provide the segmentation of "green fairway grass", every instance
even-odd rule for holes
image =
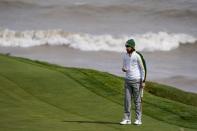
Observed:
[[[123,116],[123,89],[124,79],[105,72],[101,72],[89,69],[71,68],[54,65],[44,62],[30,60],[1,54],[0,57],[0,131],[81,131],[125,131],[127,130],[140,131],[193,131],[197,130],[197,94],[185,92],[172,87],[151,82],[147,82],[143,100],[143,113],[142,126],[128,125],[118,125]],[[132,115],[134,116],[134,111]]]

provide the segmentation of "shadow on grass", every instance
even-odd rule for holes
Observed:
[[[119,123],[115,122],[99,121],[65,121],[67,120],[63,121],[63,122],[74,123],[87,124],[112,124],[119,125]]]

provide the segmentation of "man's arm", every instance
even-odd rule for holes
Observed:
[[[143,64],[143,62],[139,54],[137,54],[137,59],[140,67],[140,71],[142,79],[142,83],[143,81],[142,86],[143,88],[145,85],[145,68]]]
[[[127,71],[126,68],[125,55],[124,53],[122,58],[123,62],[122,71],[125,72]]]

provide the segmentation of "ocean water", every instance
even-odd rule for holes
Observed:
[[[155,51],[159,50],[164,51],[169,51],[179,47],[181,43],[193,44],[197,39],[197,0],[120,0],[103,0],[99,1],[93,0],[55,0],[57,1],[49,0],[0,0],[0,46],[10,46],[29,47],[43,45],[47,44],[52,45],[67,45],[70,47],[86,51],[98,51],[102,50],[122,52],[123,48],[123,43],[130,38],[134,38],[138,44],[137,45],[138,50],[143,51]]]
[[[9,53],[20,56],[53,62],[67,66],[78,65],[82,63],[83,67],[92,68],[110,72],[119,75],[123,75],[118,71],[121,64],[121,53],[125,51],[124,46],[125,41],[130,38],[134,38],[136,42],[136,46],[137,50],[141,51],[147,59],[149,74],[149,80],[151,80],[181,87],[188,91],[197,92],[197,69],[196,71],[197,63],[197,1],[195,0],[98,0],[29,0],[0,0],[0,52],[5,53]],[[73,62],[74,56],[72,55],[73,51],[83,52],[82,57]],[[60,52],[61,48],[65,48],[62,52],[67,51],[66,63],[60,63],[65,60]],[[103,64],[98,66],[90,64],[97,58]],[[114,59],[108,62],[104,60],[105,57]],[[90,60],[91,54],[96,56]],[[49,53],[55,53],[54,57]],[[55,61],[58,57],[60,61]],[[110,62],[113,68],[110,68]]]
[[[97,34],[124,34],[128,35],[141,34],[145,34],[149,32],[158,33],[158,32],[177,33],[185,33],[191,35],[197,36],[197,30],[196,26],[197,22],[197,0],[98,0],[55,0],[57,1],[51,0],[0,0],[0,27],[2,28],[14,30],[39,30],[58,29],[62,29],[66,32],[84,33]]]

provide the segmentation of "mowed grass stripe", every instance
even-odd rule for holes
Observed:
[[[49,89],[49,87],[44,88],[42,81],[40,85],[42,85],[39,89],[38,85],[40,84],[37,84],[33,83],[33,88],[30,87],[32,86],[28,84],[32,82],[32,79],[25,77],[29,77],[28,74],[23,75],[24,72],[28,73],[28,70],[24,71],[19,74],[21,76],[19,80],[14,78],[8,78],[10,79],[14,79],[15,83],[20,83],[20,86],[27,92],[36,98],[46,103],[56,107],[60,109],[64,110],[67,112],[71,112],[78,115],[79,116],[86,118],[86,120],[92,121],[90,120],[92,119],[88,119],[87,116],[82,113],[74,111],[75,110],[77,109],[77,107],[67,106],[62,106],[64,102],[67,104],[68,104],[65,100],[70,100],[69,103],[75,103],[75,101],[72,97],[77,94],[77,90],[67,90],[65,94],[59,94],[64,92],[65,91],[61,91],[58,87],[59,83],[61,85],[59,82],[58,85],[56,81],[55,85],[59,91],[55,91],[55,87],[53,91],[52,89],[52,94],[49,92],[47,92],[47,89]],[[70,80],[65,75],[61,75],[61,74],[55,71],[51,71],[55,73],[53,76],[54,77],[55,77],[60,74],[61,77],[63,82],[66,80],[65,84],[76,88],[76,86],[80,86],[75,82],[67,82]],[[54,99],[56,99],[56,101],[52,102],[50,102],[46,99],[48,98],[53,99],[53,95],[53,94],[56,96],[60,95],[61,96],[67,97],[62,100],[58,100],[57,96],[56,98],[55,96]],[[10,74],[12,73],[11,72],[15,74],[15,72],[12,72],[12,70],[9,70],[13,67],[6,66],[6,68],[10,68],[6,72],[5,69],[1,68],[3,71],[1,72],[4,72],[4,75],[8,74],[10,76],[14,76]],[[92,92],[90,92],[85,88],[79,92],[81,92],[81,97],[83,97],[82,94],[91,96]],[[105,105],[105,102],[103,102],[107,100],[102,100],[103,98],[99,96],[100,101],[102,101]],[[80,102],[77,103],[81,103],[83,104],[80,99],[76,97],[76,101],[80,101]],[[46,68],[41,67],[43,68],[40,69],[47,70],[47,72],[51,72]],[[97,97],[94,93],[93,96],[93,98],[97,98],[98,102],[99,101]],[[36,83],[37,82],[38,82],[35,76],[33,76]],[[20,72],[19,68],[13,70],[16,70],[18,71],[16,72]],[[37,74],[36,76],[40,76],[38,78],[40,79],[41,76],[42,79],[42,76]],[[62,103],[59,104],[58,104],[55,102],[57,101]],[[86,110],[86,107],[82,105],[81,108],[85,108]],[[74,91],[76,94],[71,95],[73,92]],[[51,81],[49,82],[53,83],[55,81]],[[107,125],[103,125],[106,126],[110,126],[109,124]],[[16,67],[16,65],[10,64],[12,65]],[[33,67],[32,66],[31,71],[33,70]],[[69,87],[65,86],[63,86],[67,88]],[[69,109],[69,107],[74,109]],[[52,75],[47,75],[47,76],[51,76]],[[90,93],[85,93],[85,92],[89,92]],[[71,97],[71,98],[69,98],[70,95]],[[85,102],[88,104],[90,103]],[[24,69],[23,67],[22,71]],[[48,85],[52,86],[50,84]],[[92,101],[93,100],[89,99],[90,100]],[[22,81],[20,80],[23,79]],[[45,82],[44,85],[46,84]],[[83,90],[85,89],[86,91]],[[20,65],[22,65],[21,63]],[[37,68],[36,70],[38,70]],[[44,75],[46,76],[46,74]],[[45,90],[46,88],[46,92]],[[68,107],[68,111],[67,109]],[[77,120],[79,120],[78,118]],[[70,85],[71,84],[73,85]],[[81,86],[80,87],[81,89]]]

